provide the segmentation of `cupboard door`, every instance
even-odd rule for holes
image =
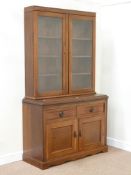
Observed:
[[[94,51],[95,45],[95,18],[91,17],[80,16],[74,15],[70,15],[69,22],[69,32],[70,36],[69,45],[69,59],[70,63],[69,86],[70,93],[86,93],[93,92],[94,90],[94,63],[95,49]]]
[[[77,129],[76,120],[72,120],[74,119],[70,120],[63,120],[52,122],[48,124],[47,123],[46,132],[46,147],[47,159],[50,159],[62,156],[76,152],[77,148]]]
[[[105,145],[105,124],[104,124],[105,122],[104,117],[94,117],[90,118],[84,118],[79,120],[79,150],[89,150],[94,149],[100,146]]]
[[[37,42],[36,46],[38,45],[37,49],[36,54],[38,58],[36,58],[37,62],[36,70],[37,76],[36,74],[38,94],[40,96],[46,96],[50,95],[53,96],[67,93],[67,84],[66,65],[67,67],[66,58],[66,33],[65,35],[66,27],[66,15],[62,14],[47,12],[39,12],[37,15],[37,22],[38,26],[37,31],[38,35],[37,36]]]

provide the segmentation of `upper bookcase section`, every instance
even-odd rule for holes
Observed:
[[[95,13],[89,12],[85,12],[52,8],[41,7],[35,6],[25,7],[25,92],[26,97],[31,98],[37,99],[50,97],[78,95],[85,94],[95,94]]]

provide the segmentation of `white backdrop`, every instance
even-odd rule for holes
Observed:
[[[101,8],[98,14],[98,21],[99,27],[97,28],[99,33],[98,38],[99,43],[100,41],[100,48],[97,43],[97,47],[99,48],[99,52],[97,52],[97,60],[100,63],[97,63],[99,70],[99,88],[100,92],[105,93],[109,95],[108,126],[108,142],[112,145],[131,151],[131,2],[126,4],[122,4],[111,6]]]

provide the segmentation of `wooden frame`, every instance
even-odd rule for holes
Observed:
[[[95,18],[93,17],[81,16],[83,15],[79,16],[81,15],[69,15],[69,93],[72,94],[81,94],[86,93],[88,94],[93,93],[91,94],[95,93]],[[90,89],[87,88],[87,89],[72,90],[72,40],[71,42],[72,36],[72,20],[75,19],[80,19],[90,21],[88,20],[92,21],[93,26],[93,30],[92,33],[93,31],[92,42],[92,88]]]
[[[36,43],[35,44],[35,48],[34,46],[35,51],[36,55],[35,53],[34,67],[35,73],[34,72],[35,80],[35,88],[36,96],[52,96],[56,95],[67,94],[68,88],[67,81],[68,81],[67,79],[68,77],[65,70],[67,69],[67,58],[66,54],[67,50],[66,51],[67,46],[66,41],[67,43],[66,36],[66,15],[64,14],[49,12],[34,12],[36,13],[35,18],[35,23],[36,21],[35,27],[36,25],[35,30],[35,37],[34,35]],[[38,91],[38,36],[37,38],[38,34],[38,16],[44,16],[53,17],[57,17],[61,18],[63,22],[62,23],[62,72],[63,70],[62,77],[62,86],[63,90],[61,91],[54,91],[41,94]]]

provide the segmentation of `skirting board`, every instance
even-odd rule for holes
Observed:
[[[109,137],[107,137],[107,145],[115,147],[123,150],[131,152],[131,143],[130,143],[120,140]]]
[[[0,156],[0,165],[2,165],[10,163],[17,161],[23,160],[22,159],[22,157],[23,151],[18,151],[20,152],[11,153],[4,155]]]

